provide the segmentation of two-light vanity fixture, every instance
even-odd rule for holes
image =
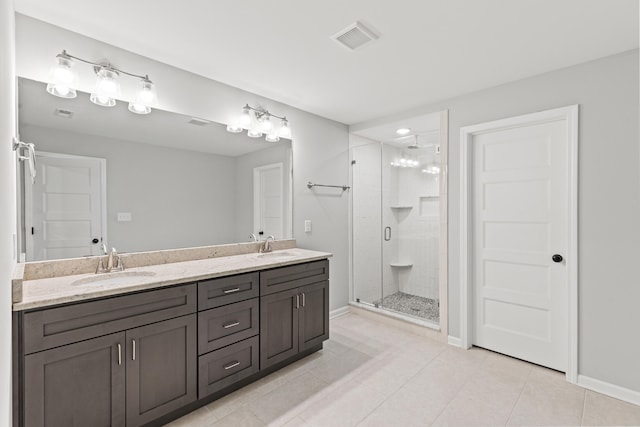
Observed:
[[[277,142],[282,138],[291,139],[291,132],[287,118],[278,116],[271,113],[267,110],[262,108],[254,108],[247,104],[243,108],[240,116],[232,123],[227,125],[227,131],[234,133],[239,133],[247,129],[247,136],[254,138],[261,138],[264,134],[266,142]],[[279,127],[271,120],[273,118],[280,120]]]
[[[118,79],[121,74],[140,79],[140,86],[134,101],[129,102],[128,110],[137,114],[148,114],[152,111],[150,106],[157,100],[155,86],[147,75],[138,75],[116,68],[110,64],[95,63],[69,54],[64,50],[56,56],[56,63],[51,70],[49,82],[46,91],[53,95],[64,98],[73,98],[77,96],[76,89],[78,78],[75,68],[75,60],[91,65],[97,77],[95,89],[90,96],[90,101],[96,105],[111,107],[116,105],[116,100],[120,95],[120,85]]]

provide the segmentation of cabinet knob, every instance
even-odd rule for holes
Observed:
[[[562,262],[563,260],[563,256],[559,254],[554,254],[552,257],[553,262],[558,263]]]

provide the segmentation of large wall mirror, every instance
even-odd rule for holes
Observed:
[[[283,139],[276,143],[227,132],[224,125],[157,109],[147,116],[130,113],[125,102],[108,108],[91,104],[88,94],[78,92],[77,98],[67,99],[51,96],[45,91],[46,83],[20,78],[18,83],[20,140],[35,144],[37,156],[37,175],[34,183],[23,175],[20,184],[19,220],[21,225],[20,248],[29,261],[100,255],[102,245],[117,247],[119,252],[133,252],[201,246],[247,241],[251,233],[264,236],[273,235],[278,239],[292,238],[292,194],[291,190],[292,156],[291,142]]]

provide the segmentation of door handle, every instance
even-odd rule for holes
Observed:
[[[122,363],[122,348],[120,343],[117,344],[118,354],[118,365],[121,365]]]
[[[384,230],[384,240],[386,241],[390,241],[391,237],[391,228],[390,226],[386,226]]]
[[[99,243],[99,239],[95,238],[92,239],[92,244],[97,244]]]
[[[563,260],[563,256],[559,254],[554,254],[552,257],[553,262],[558,263],[562,262]]]
[[[132,340],[132,360],[135,361],[136,359],[136,341],[134,340]]]
[[[300,304],[299,299],[299,294],[296,294],[295,299],[296,297],[296,304],[295,308],[298,309],[299,309]]]
[[[306,298],[305,293],[302,293],[302,307],[305,307],[306,303]]]

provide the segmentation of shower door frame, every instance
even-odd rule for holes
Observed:
[[[441,110],[440,115],[440,142],[441,168],[439,185],[440,189],[440,198],[439,269],[439,319],[438,328],[433,328],[430,323],[408,315],[397,315],[383,308],[375,308],[373,304],[367,304],[356,302],[355,291],[353,257],[354,244],[353,237],[354,226],[353,221],[353,192],[350,192],[348,204],[349,230],[349,305],[389,315],[438,330],[438,339],[453,345],[459,346],[459,339],[448,336],[448,162],[449,158],[448,119],[448,110]],[[350,142],[349,153],[349,160],[350,164],[349,173],[350,185],[352,189],[354,184],[353,173],[353,147]],[[382,297],[382,282],[380,286]]]

